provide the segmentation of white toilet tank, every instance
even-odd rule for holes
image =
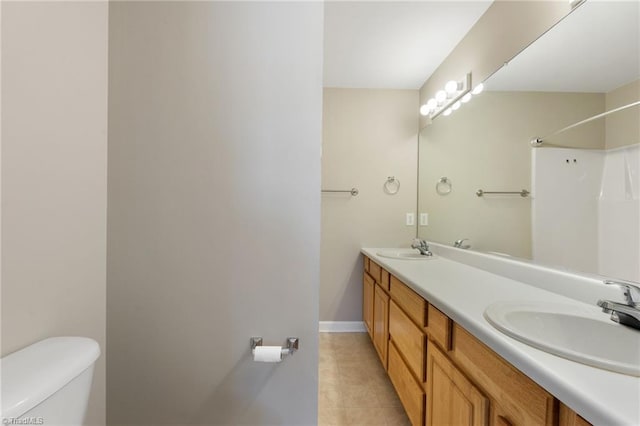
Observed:
[[[90,338],[80,337],[55,337],[43,340],[4,357],[0,361],[0,408],[2,424],[58,425],[62,426],[81,425],[85,416],[92,380],[94,363],[101,353],[98,343]]]

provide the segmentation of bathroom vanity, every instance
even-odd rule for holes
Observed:
[[[363,249],[363,318],[366,328],[412,424],[434,426],[446,424],[465,425],[555,425],[566,426],[596,424],[609,425],[634,425],[640,423],[640,378],[589,366],[554,355],[524,344],[503,334],[489,324],[483,315],[486,307],[498,301],[520,300],[547,303],[571,303],[584,305],[599,288],[593,283],[586,283],[582,300],[570,299],[571,285],[560,286],[559,294],[509,277],[515,274],[527,274],[521,269],[534,268],[528,275],[540,277],[547,274],[548,282],[558,281],[558,272],[531,265],[516,265],[514,261],[442,247],[432,259],[421,260],[381,257],[379,249]],[[501,261],[503,270],[511,270],[511,274],[497,274]],[[467,262],[452,260],[457,256],[468,256]],[[593,338],[585,329],[585,339]]]

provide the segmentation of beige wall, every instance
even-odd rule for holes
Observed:
[[[606,117],[606,148],[609,149],[640,143],[640,106],[636,106],[610,115]],[[612,91],[606,94],[606,109],[609,110],[638,101],[640,98],[640,80],[636,80]]]
[[[451,53],[427,80],[420,90],[420,104],[423,104],[438,91],[442,89],[447,81],[472,72],[473,87],[482,82],[497,70],[506,62],[510,60],[569,13],[571,9],[568,1],[528,1],[496,0],[487,10]],[[420,122],[422,126],[426,125],[427,119],[423,117]]]
[[[421,131],[419,151],[419,211],[429,213],[430,226],[419,228],[419,235],[428,240],[449,244],[460,238],[469,238],[474,250],[495,251],[527,258],[531,258],[531,200],[518,197],[476,197],[475,192],[479,189],[499,191],[531,190],[531,154],[530,139],[535,136],[545,136],[558,129],[604,111],[604,94],[523,92],[485,92],[448,117],[439,117]],[[547,140],[567,147],[604,148],[604,120],[598,120]],[[452,182],[452,192],[445,196],[437,194],[435,186],[441,176],[447,176]]]
[[[416,210],[416,159],[418,119],[417,114],[418,92],[413,90],[343,89],[324,88],[322,167],[322,187],[329,189],[346,189],[357,187],[360,192],[357,197],[341,194],[322,194],[322,211],[320,321],[362,321],[362,265],[359,249],[363,247],[407,247],[415,236],[415,226],[405,226],[405,214]],[[395,176],[402,183],[397,195],[387,195],[382,188],[388,176]]]
[[[1,327],[3,355],[50,336],[71,335],[89,336],[99,342],[102,352],[96,367],[87,423],[101,426],[105,420],[105,315],[107,108],[107,76],[108,8],[105,2],[2,2],[2,316]]]
[[[320,171],[322,80],[322,4],[298,2],[110,2],[110,18],[108,314],[108,420],[110,424],[219,424],[230,425],[287,424],[294,425],[315,424],[317,417],[318,303],[320,228]],[[250,358],[249,337],[262,336],[266,345],[282,345],[287,336],[300,337],[300,351],[280,364],[256,364]]]

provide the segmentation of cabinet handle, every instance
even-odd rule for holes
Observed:
[[[497,419],[496,426],[513,426],[511,422],[506,418],[504,416],[498,415]]]

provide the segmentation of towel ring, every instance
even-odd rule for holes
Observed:
[[[394,176],[389,176],[385,182],[384,185],[384,191],[388,194],[392,195],[397,194],[400,188],[400,181]]]
[[[450,193],[452,189],[452,184],[450,180],[446,177],[441,177],[437,183],[436,184],[436,192],[440,195],[446,195]]]

